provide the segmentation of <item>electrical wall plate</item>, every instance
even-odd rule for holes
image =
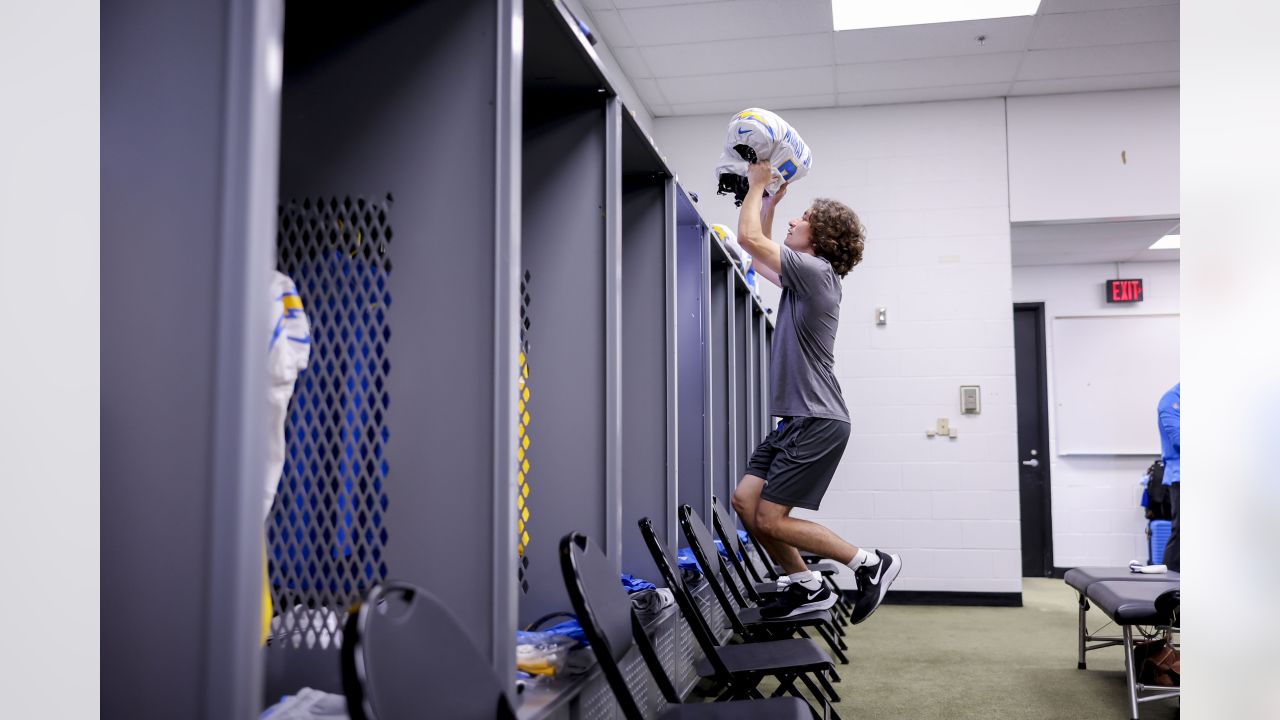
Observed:
[[[961,410],[962,414],[980,414],[981,410],[980,386],[960,386],[961,404]]]
[[[883,326],[887,325],[887,308],[877,308],[876,317],[876,326]]]

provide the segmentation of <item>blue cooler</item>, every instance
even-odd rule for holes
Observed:
[[[1162,564],[1165,548],[1172,531],[1172,521],[1166,520],[1154,520],[1149,523],[1148,533],[1149,543],[1149,564]]]

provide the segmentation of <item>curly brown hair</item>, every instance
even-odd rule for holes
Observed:
[[[829,261],[838,276],[843,277],[862,260],[865,238],[865,229],[858,216],[852,209],[840,202],[826,198],[817,198],[807,212],[807,220],[811,229],[811,247],[816,255]]]

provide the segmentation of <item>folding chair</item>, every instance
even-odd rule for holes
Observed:
[[[842,664],[848,663],[835,629],[833,618],[830,610],[817,610],[782,618],[768,618],[763,616],[759,607],[749,604],[732,581],[727,579],[728,571],[723,557],[716,551],[714,540],[702,519],[692,507],[686,504],[680,508],[679,517],[683,531],[711,589],[735,632],[744,638],[761,637],[789,637],[797,633],[807,637],[803,629],[810,626],[819,634]]]
[[[645,716],[626,682],[620,663],[630,650],[633,640],[638,644],[645,663],[667,702],[672,704],[659,715],[660,720],[733,718],[801,720],[809,717],[811,708],[803,699],[778,697],[767,699],[751,683],[735,682],[733,695],[739,701],[720,704],[682,704],[627,596],[618,581],[616,573],[604,554],[583,535],[571,532],[560,542],[560,564],[570,599],[589,642],[626,720],[644,720]]]
[[[831,659],[811,638],[764,639],[760,637],[748,638],[746,643],[720,645],[691,591],[681,579],[675,562],[653,528],[651,520],[646,517],[638,521],[641,533],[661,576],[671,591],[692,634],[705,656],[694,665],[698,676],[724,689],[718,699],[723,700],[742,692],[742,686],[754,689],[764,676],[778,676],[779,684],[774,696],[787,692],[802,697],[793,684],[799,679],[832,717],[839,718],[830,703],[840,701],[824,674],[835,672]],[[825,691],[827,696],[813,682],[814,677]]]
[[[762,604],[770,596],[779,592],[776,581],[763,581],[752,563],[736,531],[736,527],[721,503],[713,495],[713,524],[729,556],[730,563],[736,572],[743,588],[745,597],[756,605]],[[837,602],[832,613],[838,633],[837,637],[846,635],[847,616],[850,611],[840,589],[830,577],[837,571],[833,568],[829,574],[819,572],[819,577],[835,595]],[[840,645],[842,650],[848,650],[847,645],[841,640]],[[757,543],[757,549],[762,547]]]
[[[364,603],[350,614],[345,625],[341,652],[342,682],[351,720],[411,720],[429,715],[460,720],[515,720],[503,686],[489,661],[483,657],[451,613],[432,594],[407,583],[395,582],[371,588]]]

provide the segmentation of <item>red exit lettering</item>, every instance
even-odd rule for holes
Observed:
[[[1143,283],[1141,279],[1124,279],[1107,281],[1107,303],[1118,303],[1141,302],[1143,298]]]

